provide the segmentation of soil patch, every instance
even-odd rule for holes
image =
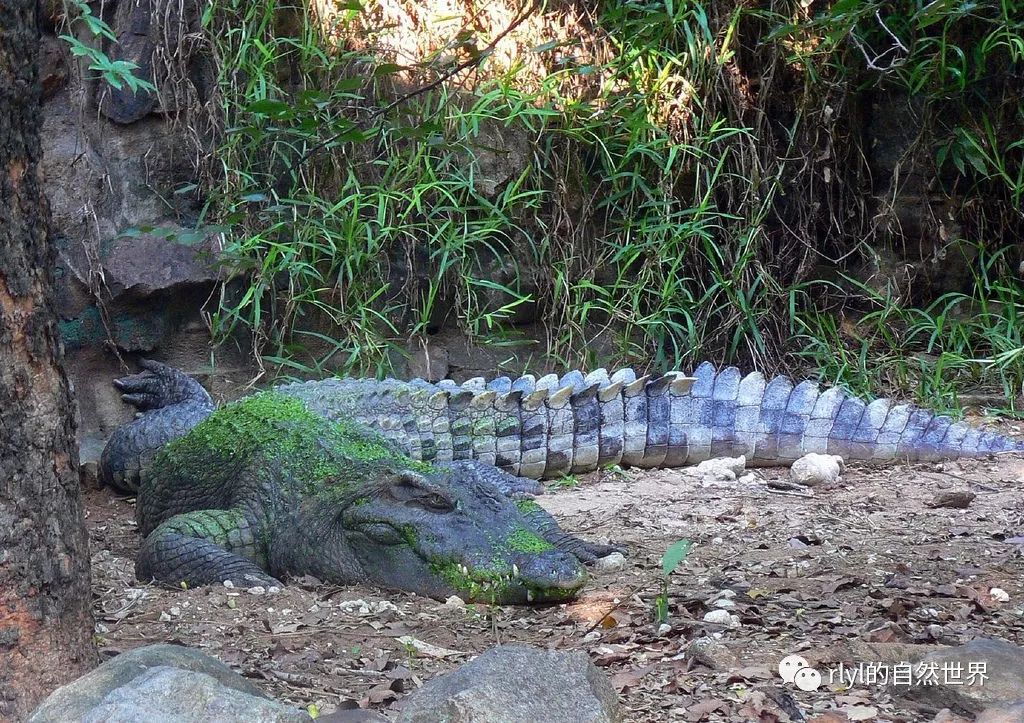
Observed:
[[[237,668],[279,699],[325,712],[356,705],[382,711],[430,678],[499,643],[516,641],[544,647],[585,650],[611,676],[632,721],[766,721],[811,719],[827,710],[843,710],[856,720],[931,720],[933,713],[914,708],[881,685],[826,683],[809,693],[783,683],[776,671],[780,659],[797,652],[822,670],[840,660],[870,664],[912,646],[957,645],[983,635],[1024,643],[1024,458],[848,468],[841,481],[805,497],[771,491],[766,481],[786,479],[786,469],[757,470],[755,481],[705,483],[674,470],[599,473],[554,485],[539,501],[576,534],[621,543],[628,553],[623,569],[595,574],[579,601],[540,609],[446,603],[374,588],[329,586],[312,579],[297,580],[275,594],[217,587],[177,591],[136,583],[132,563],[138,543],[132,501],[99,489],[87,492],[87,518],[93,552],[93,583],[100,648],[110,653],[160,641],[200,647]],[[664,551],[683,536],[694,542],[692,552],[668,581],[668,631],[652,623]],[[929,506],[940,492],[969,491],[977,495],[965,510]],[[703,621],[715,609],[736,617],[737,627]]]

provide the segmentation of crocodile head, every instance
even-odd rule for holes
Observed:
[[[443,600],[454,594],[467,601],[507,604],[544,603],[572,598],[586,581],[586,571],[574,555],[556,548],[538,534],[515,501],[502,494],[490,480],[497,470],[472,462],[456,462],[444,467],[429,468],[422,465],[375,470],[374,480],[341,497],[319,496],[309,513],[317,522],[300,526],[317,532],[310,543],[318,547],[314,575],[340,583],[362,580]]]

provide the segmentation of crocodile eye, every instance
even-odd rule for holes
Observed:
[[[452,502],[443,496],[435,493],[422,498],[422,503],[429,509],[437,511],[450,511],[454,509]]]

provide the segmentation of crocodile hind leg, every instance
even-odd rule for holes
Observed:
[[[234,510],[201,510],[176,515],[166,520],[150,533],[142,543],[136,563],[136,576],[141,581],[155,580],[173,586],[185,585],[191,587],[227,581],[239,586],[268,585],[281,585],[278,581],[264,571],[260,564],[266,562],[266,548],[255,525],[251,524],[242,513]]]
[[[122,400],[143,412],[138,418],[118,428],[107,443],[100,458],[100,478],[103,483],[122,492],[133,494],[138,492],[143,472],[148,467],[154,456],[165,444],[186,434],[213,411],[214,405],[209,395],[198,382],[182,372],[159,362],[142,360],[143,372],[116,380],[114,384],[122,394]]]

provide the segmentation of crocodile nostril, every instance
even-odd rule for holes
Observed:
[[[526,586],[539,589],[575,590],[583,585],[587,578],[586,570],[576,557],[564,552],[555,550],[542,553],[517,557],[515,563],[519,571],[519,577]]]

